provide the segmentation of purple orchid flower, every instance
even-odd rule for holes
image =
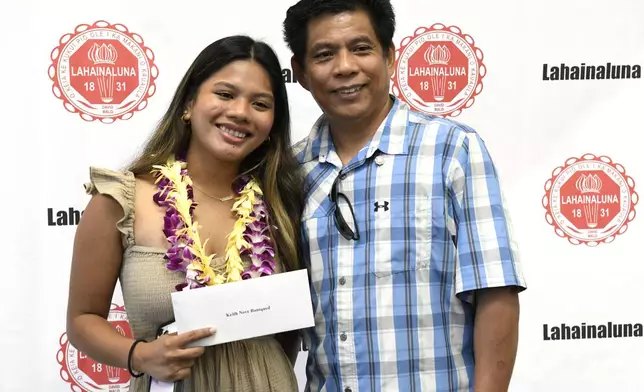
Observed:
[[[245,233],[247,234],[256,233],[262,234],[268,229],[268,225],[264,222],[260,220],[256,220],[256,221],[249,223],[246,227]]]
[[[164,225],[163,232],[166,237],[170,237],[175,235],[176,231],[185,228],[184,224],[179,216],[176,212],[173,214],[164,216]]]
[[[268,210],[266,206],[263,202],[262,202],[255,204],[253,207],[252,215],[255,217],[259,217],[261,219],[267,218],[268,214]]]
[[[267,241],[263,241],[262,243],[256,244],[251,244],[251,248],[253,253],[258,255],[263,253],[267,253],[272,257],[276,256],[275,255],[275,251],[274,250]]]
[[[168,196],[170,191],[170,188],[161,188],[158,192],[153,195],[153,201],[157,204],[161,206],[167,207],[169,204]]]
[[[270,238],[264,234],[260,232],[252,232],[254,233],[244,234],[243,237],[247,242],[252,244],[253,245],[257,245],[265,243],[269,243],[267,242],[270,241]]]

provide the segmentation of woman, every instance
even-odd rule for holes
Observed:
[[[73,253],[67,321],[67,332],[71,344],[98,362],[127,369],[133,375],[130,392],[147,392],[149,376],[161,381],[178,381],[176,390],[188,392],[242,391],[297,391],[297,383],[293,370],[298,342],[295,333],[247,340],[208,347],[185,348],[188,343],[213,334],[209,329],[157,337],[157,328],[173,320],[171,292],[190,286],[195,287],[292,270],[300,268],[297,241],[302,188],[296,162],[291,154],[290,123],[287,95],[278,59],[269,46],[244,36],[233,36],[214,42],[199,54],[183,78],[163,119],[139,158],[123,173],[91,167],[87,192],[93,195],[78,226]],[[136,342],[119,334],[106,320],[117,278],[120,279],[126,309],[134,337],[146,341]],[[240,208],[244,201],[254,202],[252,210]]]

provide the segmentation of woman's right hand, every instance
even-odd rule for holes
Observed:
[[[192,367],[195,362],[204,352],[204,347],[185,347],[190,343],[210,336],[214,334],[216,330],[209,328],[190,331],[182,334],[172,334],[164,335],[155,340],[148,343],[139,343],[135,348],[133,354],[133,366],[135,370],[145,373],[160,381],[172,382],[184,379],[190,376]]]

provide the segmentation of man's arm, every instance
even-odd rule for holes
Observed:
[[[455,285],[457,297],[475,307],[474,332],[474,392],[507,392],[514,365],[517,348],[519,309],[518,293],[526,288],[510,218],[503,199],[503,194],[495,166],[484,143],[476,133],[471,132],[461,136],[463,142],[456,148],[447,174],[448,186],[452,193],[455,244],[457,249]]]
[[[474,351],[475,359],[474,392],[507,392],[514,366],[518,342],[519,303],[517,290],[513,287],[503,287],[478,290],[475,295],[476,313],[474,325]]]

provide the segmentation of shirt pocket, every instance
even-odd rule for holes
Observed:
[[[373,233],[370,242],[367,246],[372,248],[372,255],[373,261],[369,263],[369,270],[378,278],[384,278],[429,267],[431,247],[431,232],[432,210],[429,200],[422,200],[407,211],[403,211],[394,204],[389,214],[383,214],[376,210],[375,217],[371,222],[370,232]]]

